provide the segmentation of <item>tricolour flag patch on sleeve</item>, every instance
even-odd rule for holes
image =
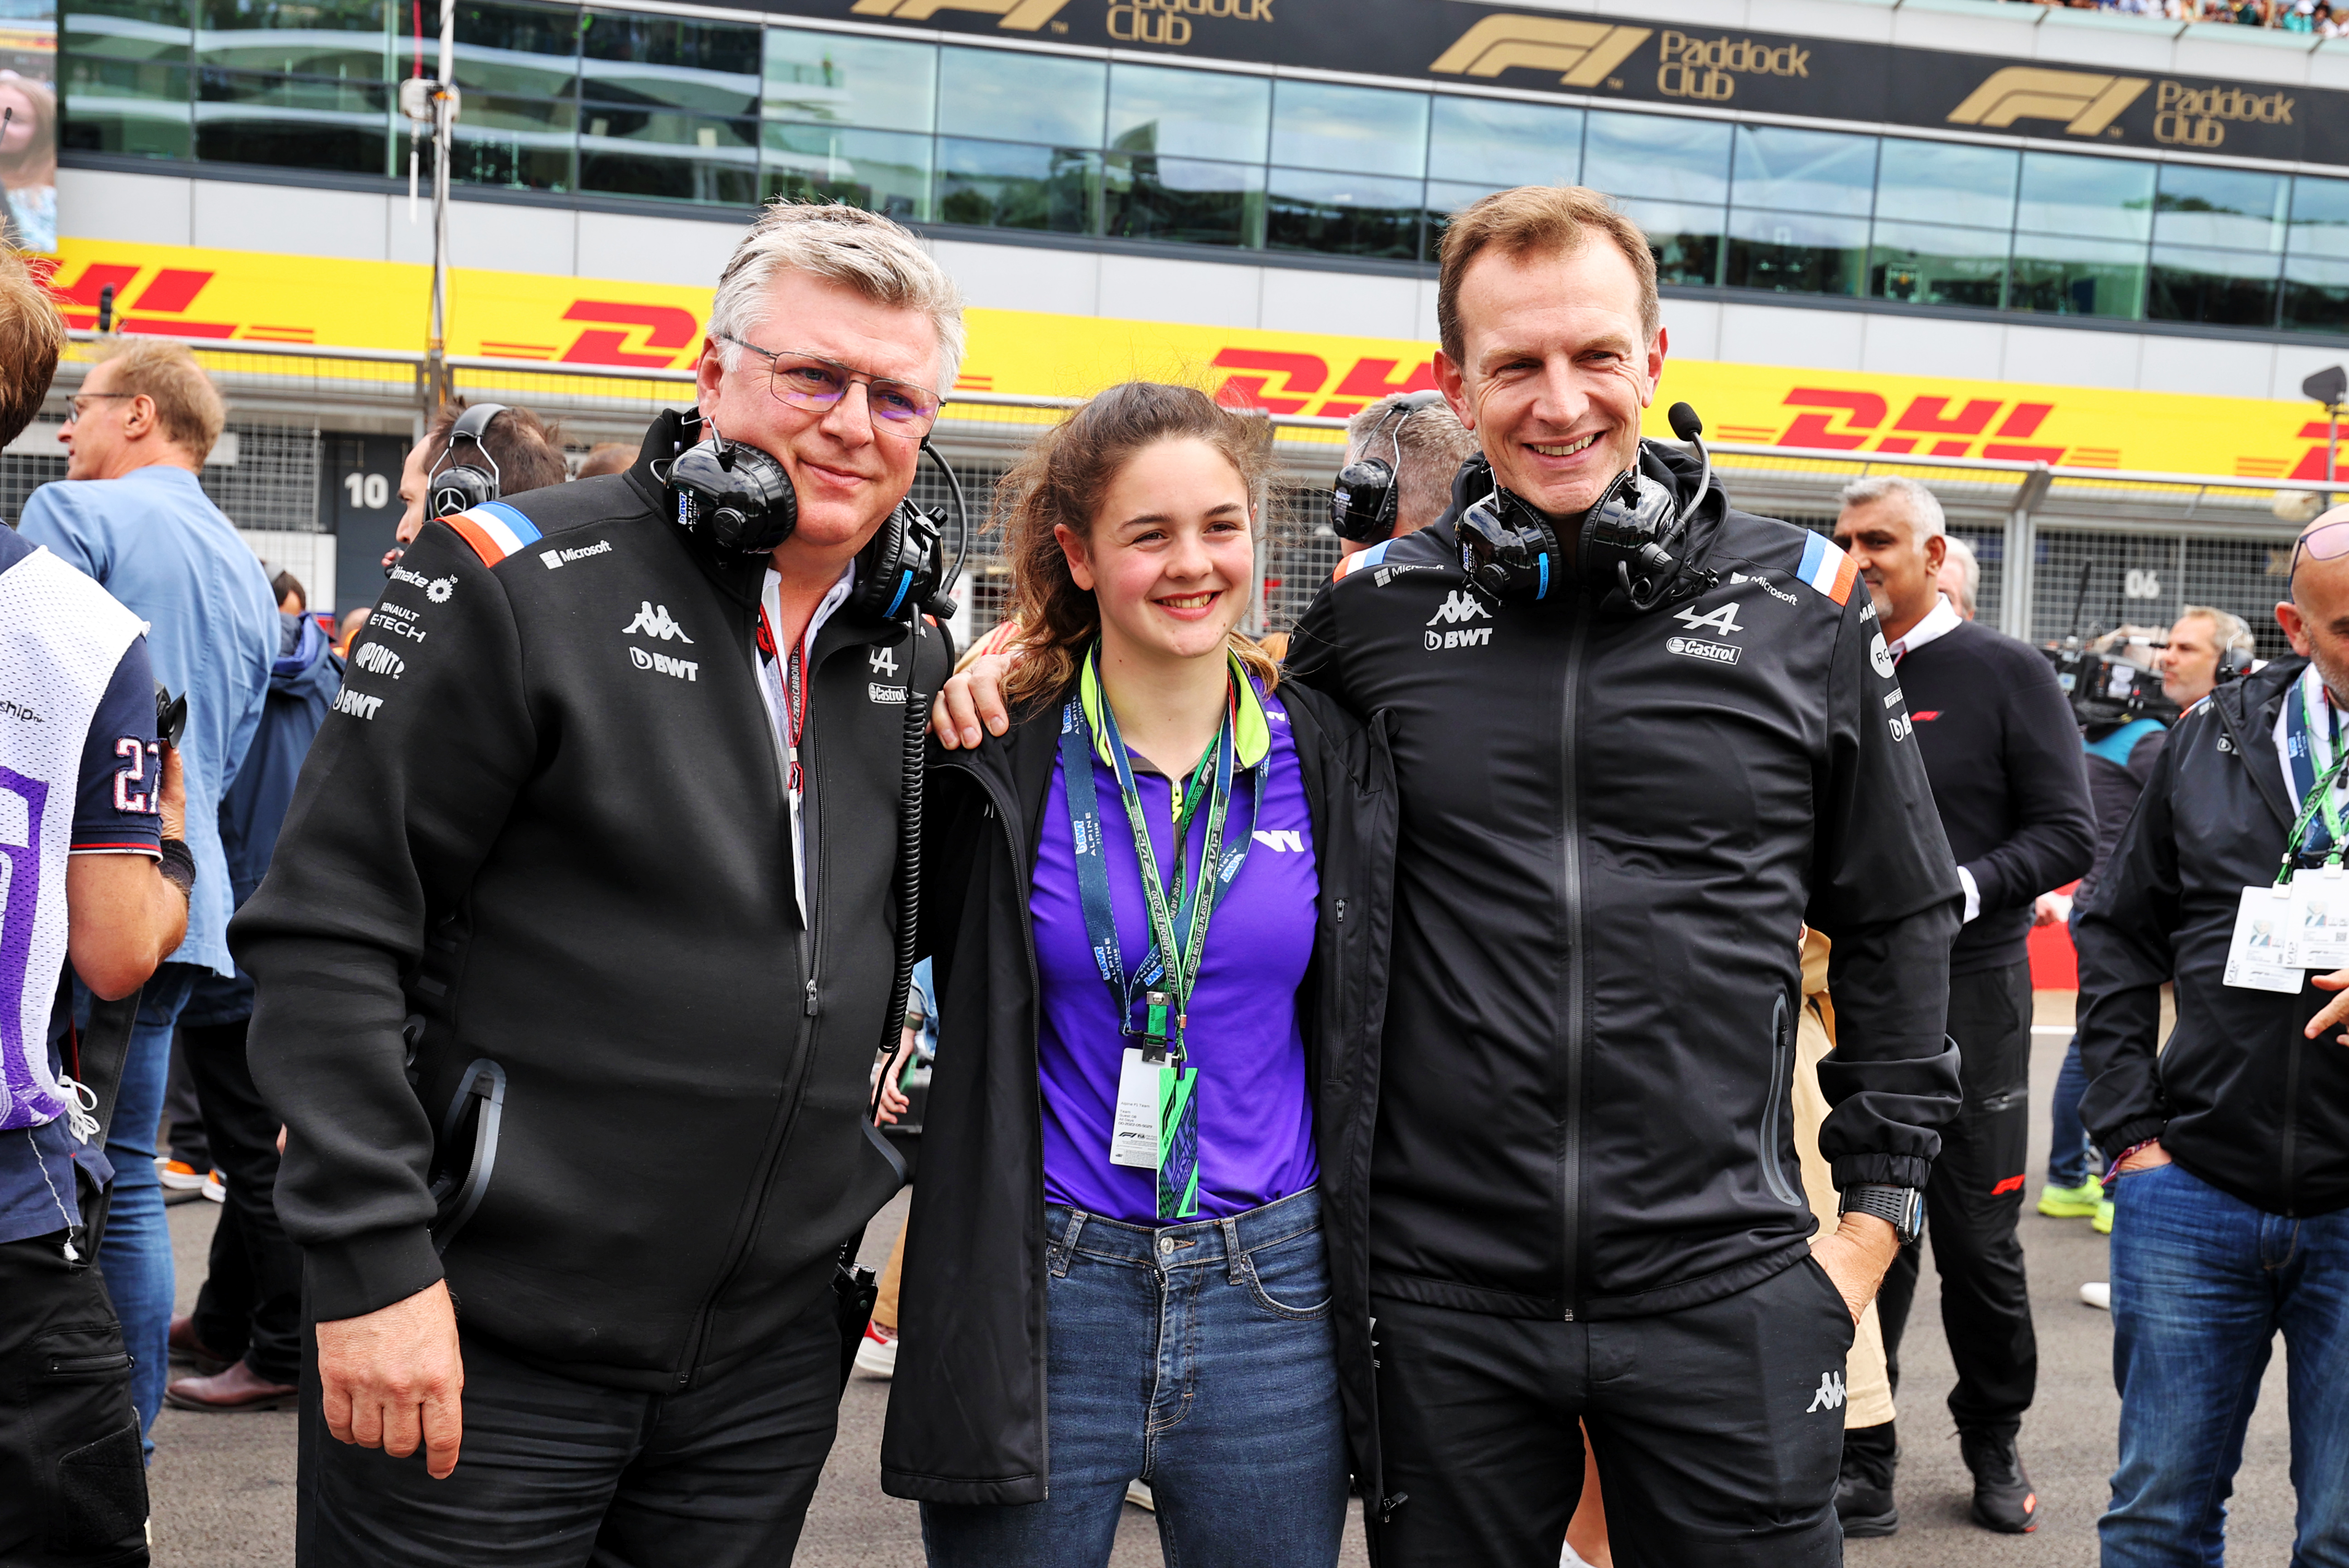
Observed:
[[[1367,549],[1357,552],[1340,560],[1333,570],[1333,580],[1341,579],[1354,571],[1375,566],[1381,562],[1392,543],[1391,540],[1381,541]]]
[[[466,540],[487,566],[494,566],[506,557],[540,540],[542,532],[522,513],[502,502],[490,502],[442,519]]]
[[[1796,575],[1802,581],[1839,606],[1845,604],[1858,576],[1857,565],[1846,552],[1821,535],[1806,531],[1804,551]]]

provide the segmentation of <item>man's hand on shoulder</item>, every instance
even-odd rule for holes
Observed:
[[[981,742],[981,724],[988,732],[999,737],[1007,732],[1009,722],[1002,688],[1013,659],[1007,654],[980,655],[946,682],[934,702],[931,721],[932,732],[944,749],[974,749]]]
[[[330,1433],[339,1441],[381,1449],[394,1458],[406,1458],[423,1446],[430,1476],[446,1480],[457,1464],[461,1437],[462,1365],[453,1306],[445,1282],[436,1282],[425,1290],[364,1316],[317,1323],[316,1334],[324,1416]]]
[[[1875,1296],[1899,1248],[1893,1225],[1871,1214],[1849,1213],[1842,1216],[1837,1231],[1813,1240],[1813,1254],[1844,1299],[1856,1324]]]

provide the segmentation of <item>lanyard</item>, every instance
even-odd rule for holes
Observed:
[[[793,647],[778,673],[777,644],[763,605],[760,609],[755,635],[762,675],[785,731],[787,759],[787,789],[795,801],[802,792],[801,739],[803,732],[806,706],[804,669],[806,648],[804,638]]]
[[[1135,849],[1153,939],[1151,950],[1130,981],[1126,975],[1111,901],[1097,792],[1092,769],[1093,740],[1080,692],[1070,696],[1060,741],[1082,909],[1098,970],[1118,1002],[1122,1033],[1129,1033],[1134,993],[1145,993],[1147,1036],[1169,1044],[1174,1060],[1183,1056],[1189,996],[1197,981],[1211,913],[1244,864],[1268,779],[1269,749],[1254,769],[1250,829],[1227,857],[1223,848],[1236,759],[1237,689],[1233,685],[1216,739],[1195,768],[1174,822],[1175,851],[1173,882],[1179,902],[1170,912],[1166,881],[1161,877],[1131,764],[1106,694],[1102,699],[1102,735],[1113,764]],[[1206,838],[1195,876],[1186,876],[1189,828],[1204,798],[1207,812]],[[1098,643],[1089,654],[1098,681]]]

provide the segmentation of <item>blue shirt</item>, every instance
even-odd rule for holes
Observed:
[[[203,966],[224,977],[234,972],[225,937],[233,900],[218,822],[221,803],[245,754],[260,718],[281,633],[275,603],[260,562],[188,471],[159,463],[115,480],[54,482],[35,491],[24,508],[18,532],[89,576],[148,624],[147,645],[155,680],[189,700],[187,723],[180,748],[187,794],[186,836],[198,872],[185,939],[170,959]]]

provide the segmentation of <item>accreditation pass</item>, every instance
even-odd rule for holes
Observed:
[[[1110,1149],[1111,1164],[1155,1170],[1161,1166],[1161,1078],[1167,1066],[1166,1054],[1131,1046],[1123,1051]]]
[[[2243,888],[2223,974],[2227,986],[2295,994],[2302,989],[2303,972],[2292,960],[2292,942],[2300,913],[2300,900],[2292,884]]]

